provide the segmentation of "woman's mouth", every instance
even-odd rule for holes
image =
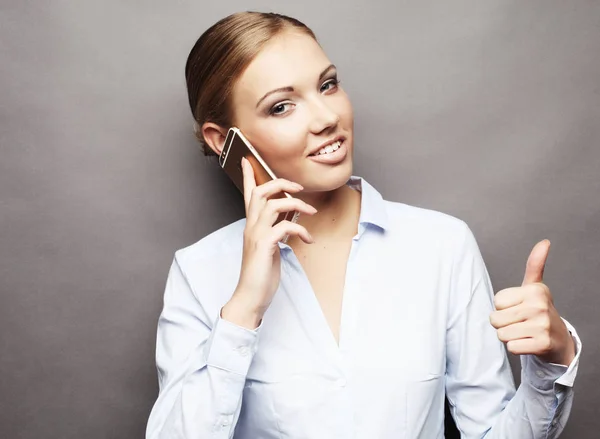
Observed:
[[[344,160],[347,154],[347,149],[345,140],[340,140],[329,145],[323,148],[315,153],[308,156],[311,160],[321,163],[328,164],[336,164]]]
[[[331,153],[337,150],[340,146],[342,142],[343,141],[337,141],[325,147],[313,154],[311,155],[319,155]]]

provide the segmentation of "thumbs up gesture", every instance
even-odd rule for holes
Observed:
[[[535,245],[528,259],[522,286],[509,288],[500,291],[494,296],[495,311],[490,314],[490,321],[493,327],[497,329],[498,338],[505,343],[509,352],[518,355],[532,354],[537,356],[545,362],[560,364],[568,366],[575,356],[575,344],[565,324],[554,306],[550,290],[543,282],[543,274],[550,247],[550,240],[542,240]]]

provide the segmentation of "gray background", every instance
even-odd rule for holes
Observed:
[[[183,75],[186,56],[201,32],[221,17],[238,10],[253,9],[282,12],[301,19],[314,29],[333,62],[339,66],[341,80],[354,102],[356,118],[356,170],[389,199],[447,212],[468,222],[477,237],[496,290],[521,284],[526,259],[536,241],[547,237],[553,242],[545,277],[561,314],[575,325],[586,346],[576,383],[576,401],[563,438],[597,438],[600,430],[597,380],[594,374],[600,351],[597,341],[600,273],[600,1],[359,1],[247,2],[151,1],[2,1],[0,8],[0,243],[0,436],[4,438],[141,438],[158,389],[154,360],[155,333],[167,273],[174,251],[243,216],[241,198],[214,162],[203,157],[194,140]]]

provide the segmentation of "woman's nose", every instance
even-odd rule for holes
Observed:
[[[337,125],[340,119],[339,115],[328,105],[321,99],[317,98],[313,104],[311,110],[312,119],[311,122],[311,132],[319,133],[330,127]]]

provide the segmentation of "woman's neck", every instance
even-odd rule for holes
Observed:
[[[298,223],[306,228],[315,239],[346,235],[354,236],[357,233],[358,221],[360,213],[361,197],[360,192],[351,188],[345,184],[337,189],[327,192],[318,192],[294,195],[319,210],[315,215],[300,215]]]

